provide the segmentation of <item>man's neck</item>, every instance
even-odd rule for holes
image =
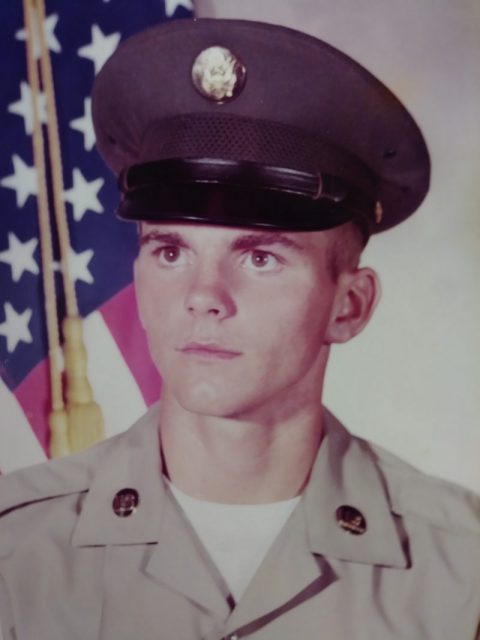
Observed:
[[[322,408],[319,400],[274,423],[266,418],[222,418],[193,414],[185,410],[166,393],[162,399],[160,409],[160,430],[165,470],[173,484],[192,497],[209,501],[236,504],[253,504],[273,502],[288,499],[300,494],[305,486],[322,437]]]

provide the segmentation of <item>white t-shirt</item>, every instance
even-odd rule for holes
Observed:
[[[299,501],[300,497],[273,503],[253,505],[234,505],[198,500],[184,493],[169,482],[170,489],[226,582],[236,602],[240,599],[272,544]]]

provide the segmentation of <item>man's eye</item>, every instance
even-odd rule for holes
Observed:
[[[276,269],[280,263],[280,260],[272,254],[268,252],[260,250],[253,250],[245,254],[242,260],[242,266],[245,268],[258,271],[272,271]]]
[[[166,266],[179,266],[184,264],[187,262],[187,258],[185,250],[180,247],[176,246],[166,246],[157,248],[154,252],[160,264]]]

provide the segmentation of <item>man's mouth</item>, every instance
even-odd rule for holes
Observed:
[[[209,343],[191,342],[177,350],[184,354],[201,357],[208,359],[233,359],[243,354],[237,351],[226,348],[223,346],[216,343]]]

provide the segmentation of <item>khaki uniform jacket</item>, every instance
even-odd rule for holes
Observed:
[[[257,640],[472,640],[476,636],[480,607],[480,503],[477,497],[448,483],[427,477],[390,455],[349,434],[330,414],[326,419],[326,433],[304,495],[262,563],[241,601],[235,606],[222,579],[162,479],[156,412],[154,408],[127,432],[106,441],[84,453],[10,474],[0,480],[0,617],[4,640],[213,640],[243,638]],[[134,488],[141,498],[135,514],[119,518],[111,505],[116,493],[124,488]],[[356,534],[340,526],[338,512],[340,506],[353,506],[365,517]]]

